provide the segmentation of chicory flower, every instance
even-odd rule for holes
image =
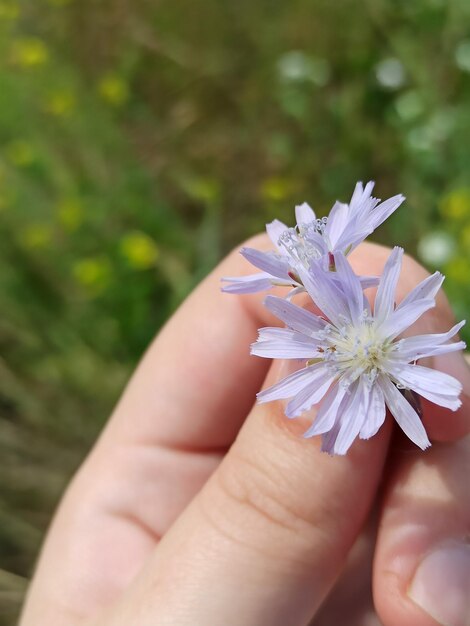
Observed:
[[[275,247],[274,251],[265,252],[250,248],[243,248],[240,253],[261,272],[246,276],[224,278],[223,282],[230,283],[223,287],[223,291],[231,293],[252,293],[267,290],[274,286],[286,286],[294,289],[290,296],[305,290],[297,267],[308,268],[312,260],[320,260],[325,270],[331,269],[333,254],[338,251],[347,255],[380,225],[401,205],[405,198],[401,195],[397,195],[383,202],[371,196],[374,183],[369,181],[365,187],[358,181],[349,204],[336,202],[328,217],[317,218],[312,208],[306,203],[296,207],[295,212],[297,224],[295,228],[289,228],[281,221],[275,220],[266,226],[267,233]],[[362,288],[376,285],[378,281],[373,277],[361,277]]]
[[[455,411],[460,405],[461,384],[456,378],[416,363],[421,359],[463,349],[466,345],[461,341],[448,343],[465,323],[457,324],[446,333],[421,335],[399,338],[423,313],[435,306],[435,298],[444,278],[438,271],[417,285],[399,304],[395,306],[395,292],[401,268],[403,252],[402,248],[394,248],[387,262],[378,287],[373,310],[363,292],[363,287],[342,252],[333,253],[336,272],[325,272],[320,261],[312,262],[308,270],[298,264],[299,276],[307,292],[324,316],[317,315],[281,298],[268,296],[265,302],[267,308],[286,324],[287,328],[264,328],[259,331],[259,337],[252,347],[252,354],[262,357],[278,359],[301,359],[305,366],[258,395],[259,402],[289,399],[285,411],[287,417],[297,417],[319,404],[317,416],[305,436],[322,435],[322,449],[331,454],[345,454],[356,438],[368,439],[378,432],[385,419],[386,407],[409,438],[422,449],[431,445],[417,410],[416,395]]]

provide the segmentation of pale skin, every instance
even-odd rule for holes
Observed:
[[[459,378],[464,385],[463,407],[455,413],[425,403],[423,419],[434,447],[424,453],[398,435],[390,417],[376,438],[355,443],[346,457],[332,457],[320,452],[317,438],[306,440],[300,436],[309,423],[302,418],[290,421],[284,417],[281,403],[254,405],[255,393],[279,378],[283,366],[248,354],[259,327],[280,324],[261,306],[265,293],[239,297],[220,293],[220,278],[253,271],[235,251],[198,287],[163,328],[146,353],[98,441],[69,486],[48,533],[26,601],[20,626],[304,626],[310,623],[319,626],[436,626],[437,622],[411,600],[407,592],[422,557],[440,543],[467,536],[469,529],[470,423],[470,374],[455,354],[434,364]],[[357,274],[381,274],[389,250],[365,243],[350,257]],[[420,320],[416,332],[443,332],[454,323],[445,297],[440,294],[437,308]],[[398,300],[427,274],[409,257],[404,262]],[[249,246],[270,248],[263,235],[249,241]]]

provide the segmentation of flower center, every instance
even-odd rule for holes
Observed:
[[[339,329],[331,326],[326,336],[324,352],[324,358],[340,376],[340,381],[347,387],[361,375],[365,375],[370,384],[374,382],[379,372],[383,370],[393,345],[378,335],[374,322],[366,317],[360,326],[347,325]]]

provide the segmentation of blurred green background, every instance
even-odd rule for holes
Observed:
[[[403,192],[409,200],[377,235],[381,242],[404,245],[432,269],[438,267],[449,275],[445,286],[459,317],[467,317],[470,305],[470,3],[466,0],[281,1],[277,0],[0,0],[0,625],[13,624],[42,536],[61,491],[101,428],[135,364],[153,334],[191,288],[227,250],[277,216],[292,224],[294,205],[306,200],[324,214],[336,198],[348,200],[356,180],[376,179],[379,198]]]

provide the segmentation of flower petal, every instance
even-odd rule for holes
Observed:
[[[428,310],[435,307],[435,299],[427,299],[425,300],[416,300],[405,306],[397,308],[382,324],[379,328],[382,335],[388,338],[393,339],[409,327]]]
[[[390,198],[383,202],[373,209],[370,213],[370,219],[372,223],[373,231],[386,220],[405,200],[405,196],[400,194]]]
[[[308,203],[305,202],[300,205],[296,206],[295,209],[296,222],[298,226],[312,222],[316,219],[315,213]]]
[[[350,399],[343,412],[340,416],[341,425],[334,445],[334,453],[340,455],[344,455],[348,450],[356,438],[359,434],[367,416],[370,392],[362,377],[349,388],[350,395]]]
[[[321,451],[333,455],[334,453],[334,449],[335,443],[341,426],[341,422],[338,418],[333,427],[326,433],[322,434],[322,438]]]
[[[438,356],[448,354],[456,351],[465,350],[466,346],[465,342],[461,341],[434,347],[426,351],[421,351],[418,353],[410,356],[407,360],[410,361],[414,361],[425,358]]]
[[[270,289],[273,285],[271,275],[266,273],[257,273],[255,274],[238,277],[225,277],[220,280],[225,282],[229,282],[232,284],[224,285],[221,289],[222,291],[228,293],[243,294],[254,293]],[[291,285],[291,282],[286,281],[286,285]]]
[[[324,355],[317,351],[316,347],[302,342],[274,340],[255,342],[251,347],[250,353],[255,356],[272,359],[301,359],[310,360],[320,358]]]
[[[342,289],[346,297],[346,301],[349,308],[351,320],[355,323],[358,323],[362,316],[363,312],[363,306],[364,300],[362,287],[359,279],[355,274],[346,258],[340,251],[335,254],[335,263],[337,271],[337,276],[341,279]]]
[[[371,196],[367,197],[364,191],[363,198],[359,204],[355,205],[350,205],[349,225],[344,231],[336,245],[337,249],[344,250],[347,246],[351,250],[355,248],[396,210],[405,199],[402,195],[395,196],[379,204],[379,200]]]
[[[300,266],[297,268],[303,284],[312,299],[319,308],[336,326],[340,327],[344,326],[345,320],[350,320],[350,314],[346,299],[340,288],[336,285],[334,279],[330,276],[330,272],[323,270],[320,263],[313,261],[309,272]]]
[[[290,266],[287,258],[281,256],[273,252],[264,252],[251,248],[245,248],[247,247],[241,249],[241,253],[252,265],[273,276],[285,280],[289,280],[289,273]]]
[[[395,247],[389,257],[385,265],[384,270],[379,285],[375,300],[374,311],[374,316],[378,324],[387,319],[394,310],[394,306],[396,289],[401,269],[403,253],[403,248]]]
[[[431,445],[423,425],[418,415],[396,387],[386,376],[380,376],[377,381],[383,392],[386,403],[391,413],[405,434],[419,447],[424,450]]]
[[[462,321],[447,332],[446,333],[417,335],[413,337],[408,337],[400,340],[397,345],[397,358],[409,361],[414,361],[418,359],[463,349],[466,347],[464,342],[458,342],[447,344],[444,343],[453,338],[464,325],[466,321]]]
[[[324,233],[328,240],[331,252],[337,250],[337,243],[347,227],[349,219],[349,205],[340,202],[336,202],[330,212]]]
[[[285,247],[279,244],[279,240],[281,236],[288,228],[284,223],[276,219],[270,223],[266,224],[266,231],[269,237],[279,252],[283,255],[287,254]]]
[[[397,310],[402,308],[417,301],[434,299],[443,283],[445,277],[438,272],[436,272],[418,284],[397,306]]]
[[[425,398],[438,405],[454,410],[458,409],[461,405],[459,398],[462,388],[461,383],[456,379],[448,374],[418,365],[391,365],[388,370],[398,383],[403,386],[414,391]]]
[[[365,202],[371,198],[371,194],[375,185],[374,181],[369,181],[364,188],[362,181],[359,181],[356,185],[349,203],[351,214],[355,215]]]
[[[292,418],[299,416],[305,411],[308,411],[313,405],[318,403],[325,395],[334,379],[334,374],[325,366],[323,373],[318,375],[316,379],[310,383],[289,402],[286,407],[285,413],[287,417]]]
[[[342,409],[348,400],[346,393],[346,389],[344,386],[336,384],[330,390],[323,401],[313,423],[302,437],[307,438],[325,433],[332,429]]]
[[[251,347],[251,354],[257,356],[266,358],[289,359],[309,359],[322,357],[322,354],[317,351],[318,342],[304,335],[290,329],[282,328],[263,328],[259,330],[259,338]]]
[[[311,337],[315,336],[319,332],[323,331],[326,325],[325,320],[314,314],[282,298],[274,296],[267,296],[264,302],[266,308],[289,327],[307,336]]]
[[[381,389],[378,384],[374,384],[371,389],[369,406],[366,419],[362,427],[359,435],[361,439],[368,439],[375,435],[384,423],[386,415],[386,410],[384,397]]]
[[[318,369],[322,372],[325,366],[322,362],[314,365],[301,369],[288,376],[269,388],[260,392],[257,394],[258,402],[262,403],[285,398],[289,398],[297,394],[317,376]]]
[[[371,276],[358,276],[359,279],[363,290],[373,287],[377,287],[380,281],[379,277]]]

